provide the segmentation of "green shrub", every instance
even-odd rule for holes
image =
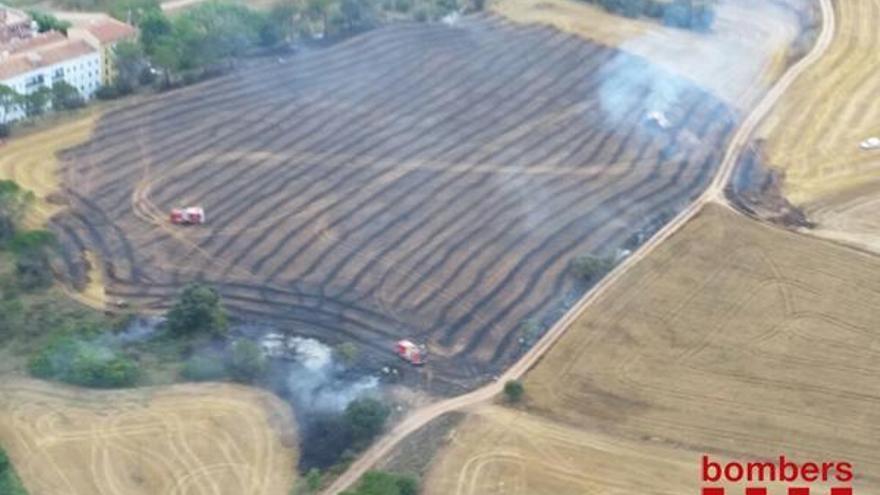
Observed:
[[[411,477],[398,475],[382,471],[373,470],[366,473],[360,480],[356,488],[352,491],[345,491],[340,495],[416,495],[418,492],[418,484],[417,480]]]
[[[345,413],[345,418],[350,428],[352,437],[352,445],[355,450],[361,450],[370,444],[375,437],[381,433],[390,414],[390,408],[378,400],[371,398],[362,398],[351,402],[347,407]]]
[[[135,384],[139,376],[139,370],[136,364],[130,359],[107,346],[87,340],[67,336],[54,339],[41,351],[32,358],[28,367],[31,374],[39,378],[59,380],[72,384],[86,387],[105,388],[127,387]]]
[[[9,461],[7,454],[0,448],[0,495],[28,495],[17,476],[12,465]]]
[[[186,361],[182,370],[181,375],[188,380],[197,381],[215,381],[222,380],[228,377],[228,371],[224,362],[220,356],[197,356],[191,357]]]
[[[515,380],[511,380],[507,382],[506,381],[503,391],[508,401],[512,403],[517,403],[521,401],[524,395],[525,391],[523,384],[519,381]]]
[[[576,257],[571,263],[572,269],[577,276],[589,282],[595,281],[600,278],[613,268],[614,264],[613,258],[607,257],[600,257],[588,254]]]
[[[229,371],[232,377],[238,381],[246,383],[250,383],[261,378],[266,375],[268,363],[262,351],[256,344],[249,340],[242,339],[235,342],[232,347],[231,357],[229,367]]]

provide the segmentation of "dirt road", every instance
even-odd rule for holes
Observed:
[[[407,436],[437,417],[448,412],[466,408],[489,400],[501,392],[505,381],[519,378],[536,363],[570,326],[583,313],[624,274],[689,221],[706,203],[711,202],[728,205],[724,193],[724,187],[729,179],[742,152],[756,128],[795,80],[825,53],[834,37],[835,25],[833,6],[829,0],[820,0],[823,21],[820,34],[812,50],[803,58],[786,71],[743,122],[730,142],[722,163],[710,185],[701,196],[678,215],[631,256],[627,258],[580,299],[542,338],[538,343],[496,381],[470,393],[435,403],[414,411],[359,458],[322,493],[326,495],[335,495],[351,486],[374,464],[389,454],[394,447]]]

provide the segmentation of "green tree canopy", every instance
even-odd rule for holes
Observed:
[[[208,334],[214,336],[224,336],[228,329],[228,321],[226,312],[222,306],[219,294],[212,288],[197,283],[188,285],[184,288],[178,301],[168,312],[166,316],[169,331],[175,335],[187,335]]]
[[[52,108],[56,110],[69,110],[83,107],[85,104],[85,100],[76,88],[63,80],[54,83],[51,90],[51,96]]]
[[[352,440],[353,447],[357,450],[364,448],[378,435],[381,433],[390,414],[390,408],[378,400],[371,398],[362,398],[351,402],[347,407],[345,413],[346,420],[351,430]]]
[[[507,382],[506,381],[503,391],[508,401],[512,403],[516,403],[521,401],[524,395],[525,391],[523,384],[517,380],[511,380]]]
[[[134,362],[107,346],[90,340],[78,339],[72,336],[65,336],[54,339],[41,351],[30,360],[29,367],[31,374],[39,378],[60,380],[69,383],[86,387],[107,388],[123,387],[133,385],[139,377],[139,370]]]

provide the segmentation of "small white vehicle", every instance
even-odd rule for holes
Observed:
[[[880,148],[880,137],[869,137],[860,143],[860,148],[864,150],[871,150]]]

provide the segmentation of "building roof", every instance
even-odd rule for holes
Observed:
[[[30,38],[15,39],[1,47],[0,51],[8,51],[10,54],[19,53],[62,41],[67,39],[62,33],[54,31],[44,33],[40,33]]]
[[[32,71],[41,67],[51,66],[60,62],[96,52],[97,50],[82,40],[69,40],[65,38],[64,40],[25,51],[12,54],[4,58],[0,58],[0,80],[4,80]]]
[[[105,14],[101,14],[82,19],[73,20],[74,27],[85,30],[94,36],[98,41],[102,45],[114,43],[126,39],[131,39],[137,34],[137,30],[133,26],[117,20]]]

